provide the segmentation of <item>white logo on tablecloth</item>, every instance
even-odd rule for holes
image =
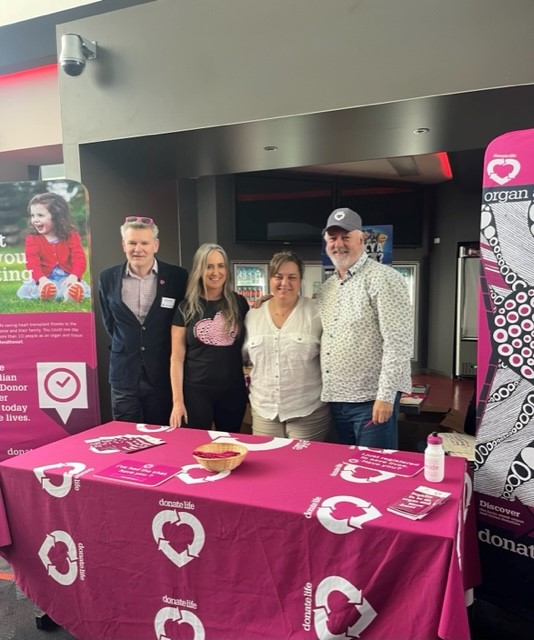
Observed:
[[[382,481],[389,480],[396,477],[396,474],[387,471],[371,470],[356,464],[345,464],[340,474],[341,478],[346,481],[356,483],[377,483]],[[352,475],[359,469],[368,473],[372,473],[375,475],[364,477]]]
[[[60,530],[55,530],[46,536],[45,540],[38,551],[39,558],[47,570],[48,574],[58,583],[66,586],[70,585],[76,580],[78,573],[78,556],[75,542],[67,532]],[[57,543],[62,543],[66,545],[67,549],[67,563],[68,567],[66,572],[62,573],[50,562],[49,553]]]
[[[363,524],[374,519],[378,518],[382,515],[379,510],[367,501],[354,496],[341,495],[327,498],[321,503],[316,512],[317,517],[322,526],[331,532],[339,535],[351,533],[357,529],[361,529]],[[359,515],[341,519],[335,517],[336,507],[338,503],[351,503],[363,511]]]
[[[165,625],[167,621],[177,622],[179,624],[187,624],[191,626],[194,632],[193,640],[205,640],[205,630],[199,618],[193,613],[185,609],[180,609],[177,607],[164,607],[158,611],[155,618],[154,625],[157,640],[170,640],[165,631]]]
[[[487,169],[487,173],[490,179],[500,185],[504,185],[517,176],[521,168],[520,162],[512,158],[496,158],[488,163]]]
[[[228,432],[212,431],[208,431],[209,436],[213,441],[225,443],[242,444],[246,446],[251,451],[260,451],[277,449],[291,445],[294,439],[290,439],[277,437],[272,438],[271,441],[261,443],[247,442],[241,441],[238,437],[232,436]]]
[[[186,484],[198,484],[208,482],[214,482],[230,475],[230,471],[228,470],[216,473],[210,473],[207,475],[196,477],[190,475],[188,471],[195,470],[200,470],[204,472],[207,471],[199,464],[191,464],[182,466],[180,472],[175,476]]]
[[[171,430],[171,427],[166,425],[151,425],[143,423],[136,424],[136,429],[141,432],[152,433]]]
[[[195,516],[188,512],[172,510],[165,510],[158,513],[154,518],[152,524],[152,532],[154,539],[158,544],[158,549],[164,553],[176,566],[181,567],[187,564],[198,556],[204,545],[205,541],[205,531],[200,521]],[[163,535],[163,526],[168,523],[176,525],[177,527],[185,525],[191,528],[194,534],[193,541],[188,545],[186,550],[179,552],[174,549],[171,544]]]
[[[463,516],[464,522],[466,521],[473,494],[473,482],[471,477],[469,473],[465,473],[464,482],[464,495],[463,512]]]
[[[86,465],[78,462],[65,462],[37,467],[32,470],[41,484],[42,488],[54,497],[65,497],[71,490],[73,483],[73,476],[79,474],[86,469]],[[61,485],[57,485],[53,484],[50,478],[46,477],[46,470],[58,469],[63,467],[71,467],[71,469],[62,474],[63,479]]]
[[[350,638],[358,637],[369,625],[373,621],[377,614],[373,608],[363,596],[361,591],[343,577],[339,576],[329,576],[321,581],[316,590],[315,595],[314,626],[319,640],[329,640],[340,639],[347,640]],[[358,612],[360,617],[354,625],[348,627],[344,634],[335,635],[329,630],[328,623],[328,617],[330,610],[328,603],[329,595],[334,592],[341,592],[347,597],[348,601],[347,605],[355,607]]]
[[[361,451],[370,451],[375,453],[386,454],[394,454],[398,453],[398,450],[394,449],[377,448],[373,447],[363,446],[358,446],[357,449]],[[351,445],[350,449],[356,449],[356,446]]]
[[[471,476],[467,471],[464,476],[463,508],[464,509],[458,511],[458,525],[456,535],[456,548],[459,566],[462,570],[463,559],[462,554],[462,543],[464,528],[473,494],[473,482]]]

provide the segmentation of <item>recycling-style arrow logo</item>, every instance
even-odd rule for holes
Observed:
[[[394,449],[390,449],[380,448],[365,446],[357,446],[358,450],[363,451],[370,451],[375,453],[388,454],[394,454],[398,453],[398,450]],[[352,448],[356,448],[354,445]]]
[[[518,175],[522,165],[516,159],[510,158],[495,158],[488,163],[487,169],[487,173],[490,179],[500,185],[504,185],[513,179]]]
[[[158,544],[158,549],[164,553],[176,566],[183,567],[194,559],[197,558],[205,543],[205,532],[201,523],[195,516],[188,512],[184,511],[177,512],[177,510],[164,510],[156,514],[152,522],[152,532],[154,539]],[[163,526],[168,523],[178,526],[189,526],[192,530],[194,535],[193,540],[184,551],[178,551],[172,547],[171,543],[163,536]]]
[[[144,423],[136,423],[136,429],[141,432],[148,433],[153,433],[172,430],[170,426],[162,425],[151,425]]]
[[[44,566],[47,570],[48,575],[61,585],[68,586],[72,584],[76,579],[78,574],[78,557],[75,543],[71,536],[66,532],[61,530],[55,530],[47,535],[38,552],[39,557]],[[67,561],[68,567],[65,573],[61,573],[54,564],[51,563],[49,556],[50,552],[57,543],[62,543],[66,545],[67,549]]]
[[[464,495],[463,512],[463,516],[464,522],[466,522],[469,509],[472,500],[473,494],[473,482],[470,474],[466,472],[464,478],[465,485],[464,486]]]
[[[369,502],[354,496],[342,495],[326,498],[316,510],[317,517],[322,526],[331,532],[339,535],[351,533],[357,529],[361,529],[364,523],[378,518],[382,515],[380,511]],[[363,511],[360,514],[349,518],[339,519],[335,517],[337,503],[351,503]]]
[[[242,442],[239,438],[232,435],[228,432],[214,431],[208,431],[210,438],[214,441],[224,443],[240,444],[246,446],[249,451],[263,451],[277,449],[292,445],[295,440],[291,439],[278,437],[274,437],[269,441],[260,443]]]
[[[363,596],[361,591],[342,576],[329,576],[321,581],[316,590],[315,594],[314,625],[318,640],[345,640],[358,637],[373,621],[377,614],[373,608]],[[329,595],[334,592],[342,592],[348,599],[348,605],[355,607],[359,614],[359,618],[356,623],[348,627],[343,634],[333,634],[328,628],[328,616],[331,612],[328,603]]]
[[[71,490],[73,483],[73,477],[81,473],[87,468],[85,464],[78,462],[59,462],[61,463],[52,464],[34,468],[33,472],[44,490],[52,496],[59,498],[65,497]],[[46,470],[59,469],[64,467],[70,467],[70,469],[65,471],[62,475],[62,483],[59,485],[55,485],[50,478],[46,477]]]
[[[372,470],[360,465],[348,463],[344,465],[340,475],[341,478],[346,481],[356,483],[377,483],[391,479],[397,476],[393,473],[382,470]],[[368,474],[373,473],[373,475],[363,476],[357,476],[353,475],[358,469],[363,470]]]
[[[180,472],[175,476],[183,482],[190,485],[217,481],[229,476],[231,471],[227,470],[203,476],[193,477],[188,472],[194,469],[206,470],[199,464],[191,464],[182,466]]]
[[[194,633],[193,640],[205,640],[205,630],[200,619],[195,614],[188,610],[175,607],[164,607],[158,611],[155,617],[154,626],[157,640],[170,640],[165,631],[165,625],[168,620],[179,624],[187,624],[193,629]]]

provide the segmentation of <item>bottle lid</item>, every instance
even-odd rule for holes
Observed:
[[[428,436],[427,441],[428,444],[438,445],[442,444],[443,440],[442,439],[438,434],[437,432],[434,432]]]

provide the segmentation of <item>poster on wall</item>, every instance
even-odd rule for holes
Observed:
[[[364,234],[365,251],[369,257],[381,263],[391,265],[393,261],[393,225],[381,225],[365,226],[361,227]],[[328,276],[332,274],[334,270],[333,264],[326,253],[325,243],[323,239],[322,248],[322,263],[325,268],[325,274]]]
[[[95,331],[89,258],[89,199],[85,187],[77,182],[64,180],[0,183],[0,461],[96,425],[100,422],[97,384]]]
[[[480,253],[482,266],[477,359],[477,419],[475,477],[479,545],[483,570],[483,583],[480,590],[485,599],[533,620],[532,603],[534,599],[534,459],[534,142],[534,129],[504,134],[490,144],[485,155],[481,215]]]

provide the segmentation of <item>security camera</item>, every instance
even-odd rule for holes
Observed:
[[[78,76],[82,74],[85,68],[87,60],[96,58],[96,42],[87,40],[76,34],[66,34],[61,37],[61,51],[59,59],[60,65],[67,75],[72,76]]]

